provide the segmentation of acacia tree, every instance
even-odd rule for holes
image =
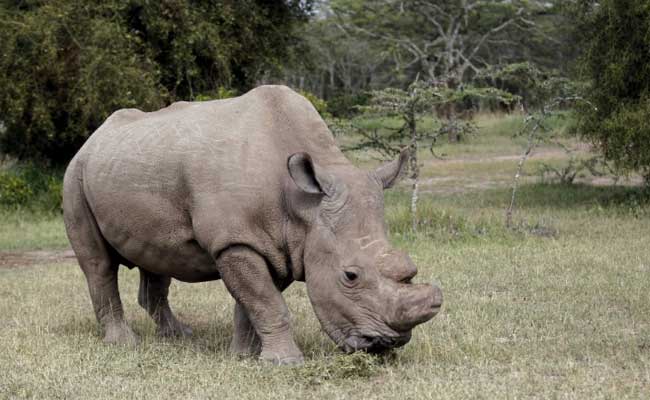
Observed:
[[[479,99],[509,103],[517,101],[517,97],[494,88],[478,88],[468,87],[462,90],[453,90],[443,85],[432,82],[426,82],[416,79],[406,90],[391,88],[371,92],[370,104],[361,108],[367,116],[379,117],[380,120],[395,118],[402,122],[401,126],[395,129],[387,125],[383,126],[383,132],[378,129],[370,131],[358,128],[356,129],[363,139],[356,144],[345,149],[347,150],[374,149],[383,160],[393,158],[405,148],[408,148],[409,160],[408,174],[411,181],[411,214],[412,230],[416,231],[419,224],[417,211],[419,198],[419,184],[420,168],[418,160],[418,150],[426,145],[432,153],[436,142],[439,136],[448,132],[449,126],[443,123],[439,129],[431,130],[422,129],[422,121],[425,116],[434,117],[436,107],[462,102],[467,95]],[[475,131],[474,125],[470,121],[456,122],[453,128],[455,133],[463,135]]]
[[[349,149],[374,148],[383,156],[391,158],[400,153],[402,148],[408,147],[409,163],[409,176],[412,182],[411,199],[411,215],[413,232],[417,231],[418,222],[417,213],[417,206],[419,195],[419,178],[418,149],[422,141],[428,140],[433,144],[437,137],[436,133],[418,130],[418,123],[424,114],[430,113],[437,94],[431,88],[416,81],[406,90],[391,88],[373,92],[371,98],[371,104],[364,108],[366,113],[372,115],[378,115],[385,118],[399,118],[403,124],[400,128],[394,130],[387,136],[380,135],[376,129],[372,134],[359,130],[364,140]]]

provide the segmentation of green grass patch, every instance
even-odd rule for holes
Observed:
[[[62,216],[60,212],[37,212],[27,209],[0,209],[0,251],[36,250],[64,248],[69,246],[64,227]]]

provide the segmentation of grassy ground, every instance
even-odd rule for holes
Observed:
[[[36,250],[49,249],[58,249],[68,247],[69,244],[65,235],[63,223],[60,212],[46,212],[21,209],[4,210],[0,209],[0,251]]]
[[[33,266],[0,270],[0,398],[250,398],[254,399],[311,398],[437,398],[574,398],[578,399],[645,398],[650,391],[650,237],[648,201],[640,190],[623,186],[545,185],[534,183],[534,176],[527,177],[518,198],[515,231],[504,228],[503,219],[509,193],[500,177],[512,173],[516,161],[496,158],[518,154],[519,143],[498,144],[502,151],[488,137],[502,137],[513,121],[492,121],[482,127],[487,136],[471,143],[456,146],[444,162],[425,157],[425,177],[449,177],[450,186],[441,189],[435,180],[425,184],[418,235],[409,231],[406,185],[387,195],[387,216],[394,244],[408,250],[419,267],[418,281],[440,281],[447,301],[439,317],[415,329],[412,343],[388,357],[341,356],[321,331],[309,304],[304,285],[296,283],[286,291],[297,339],[308,361],[299,368],[272,368],[253,360],[235,360],[226,352],[232,330],[232,301],[220,282],[172,285],[171,302],[180,317],[195,329],[193,339],[173,341],[156,338],[153,324],[136,303],[138,273],[124,269],[120,274],[120,284],[128,320],[143,340],[136,350],[102,345],[82,274],[74,263]],[[39,218],[4,213],[0,222],[0,250],[57,247],[65,242],[59,216]],[[6,232],[7,226],[20,232],[18,237]],[[554,153],[554,163],[563,161]]]

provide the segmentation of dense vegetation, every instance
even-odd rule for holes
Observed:
[[[589,0],[580,2],[577,13],[580,22],[578,31],[584,45],[584,52],[580,65],[582,76],[588,83],[586,97],[589,102],[581,107],[580,131],[600,146],[605,157],[616,162],[618,166],[628,170],[638,170],[650,181],[650,126],[648,122],[650,111],[650,39],[648,34],[650,27],[650,0],[611,0],[597,1]]]
[[[563,108],[573,107],[580,116],[574,130],[593,141],[619,170],[637,170],[650,179],[650,132],[644,118],[650,111],[648,93],[650,78],[647,28],[650,24],[649,1],[613,0],[495,0],[416,0],[407,2],[391,0],[287,0],[272,2],[257,0],[232,1],[170,0],[151,2],[142,0],[76,1],[2,0],[0,4],[0,127],[0,153],[62,166],[108,115],[118,108],[132,107],[150,111],[178,100],[203,100],[233,95],[265,82],[287,83],[305,94],[326,114],[348,119],[367,106],[375,94],[385,90],[405,90],[416,81],[444,93],[445,100],[432,102],[428,112],[449,131],[471,119],[476,111],[533,112],[556,100],[559,92],[547,90],[562,83]],[[513,96],[504,102],[480,95],[495,88]]]
[[[219,1],[181,0],[154,1],[134,0],[91,1],[58,0],[52,1],[18,1],[2,0],[0,4],[0,145],[0,151],[23,158],[42,159],[64,165],[88,136],[116,109],[130,107],[152,110],[176,100],[190,100],[200,97],[216,97],[221,87],[244,90],[279,68],[290,55],[290,48],[297,42],[296,27],[307,19],[310,2],[293,0],[270,2],[254,0]]]
[[[304,87],[322,97],[347,104],[365,90],[383,89],[388,86],[406,88],[417,76],[428,81],[444,81],[452,86],[470,83],[487,68],[528,61],[548,70],[558,69],[566,72],[576,50],[567,39],[570,31],[562,1],[537,1],[419,0],[414,1],[354,0],[331,0],[320,3],[319,18],[304,26],[303,33],[312,55],[288,76],[292,85]]]

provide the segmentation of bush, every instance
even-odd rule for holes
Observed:
[[[370,103],[371,95],[366,92],[360,92],[355,94],[347,94],[333,97],[328,102],[329,112],[337,118],[350,118],[360,114],[359,107],[362,106],[366,106]]]
[[[4,206],[15,207],[26,204],[33,196],[33,191],[29,186],[25,179],[7,172],[0,172],[0,204]]]
[[[41,208],[50,211],[62,211],[63,180],[59,178],[51,176],[49,177],[46,190],[42,194],[40,200]]]
[[[312,104],[319,114],[324,118],[329,115],[328,110],[328,105],[326,101],[320,98],[311,92],[300,90],[299,93],[312,103]]]
[[[206,101],[224,99],[231,98],[237,96],[238,94],[237,90],[227,88],[221,85],[217,90],[213,92],[200,94],[195,97],[194,100],[199,101]]]
[[[53,170],[37,164],[31,163],[24,163],[12,167],[4,171],[0,171],[0,206],[8,208],[24,208],[43,211],[61,211],[62,207],[62,186],[63,184],[62,171],[58,170]]]
[[[647,50],[650,46],[650,36],[644,27],[650,26],[650,0],[631,1],[627,0],[579,1],[577,33],[585,50],[581,64],[582,77],[591,84],[585,93],[590,103],[581,107],[578,124],[579,131],[598,145],[607,159],[612,161],[622,169],[640,171],[650,183],[650,129],[646,120],[650,110],[650,54]]]

